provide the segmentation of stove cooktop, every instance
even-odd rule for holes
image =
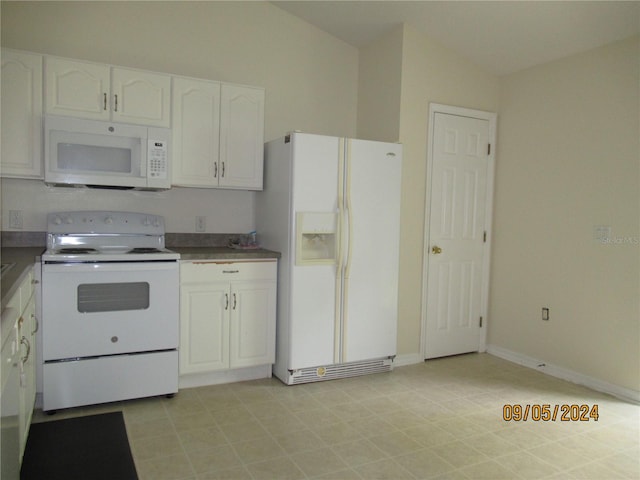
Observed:
[[[44,252],[42,256],[43,262],[70,263],[84,262],[88,263],[107,262],[158,261],[159,260],[177,260],[181,257],[178,253],[167,249],[151,248],[117,249],[69,248],[63,248],[54,250],[50,249]]]
[[[48,215],[47,250],[41,258],[46,262],[89,262],[174,260],[179,258],[179,254],[164,248],[164,219],[160,216],[142,213],[103,211],[52,212]]]

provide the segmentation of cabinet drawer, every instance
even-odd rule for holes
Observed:
[[[265,280],[273,279],[275,282],[277,271],[277,260],[273,259],[263,260],[241,261],[213,260],[182,261],[180,267],[180,279],[181,283],[199,282],[222,281],[251,280]]]

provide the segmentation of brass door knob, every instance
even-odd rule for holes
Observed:
[[[433,254],[438,254],[442,253],[442,249],[438,246],[432,246],[432,248],[431,250]]]

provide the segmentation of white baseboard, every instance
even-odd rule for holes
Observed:
[[[623,400],[635,403],[640,405],[640,391],[633,390],[606,382],[556,365],[550,364],[542,360],[531,357],[494,345],[487,345],[487,353],[523,366],[528,367],[549,375],[581,385],[588,387],[594,390],[612,395]]]
[[[420,363],[424,361],[424,360],[419,353],[408,354],[396,355],[395,360],[394,358],[393,366],[396,367],[411,365]]]
[[[179,388],[189,388],[238,382],[266,378],[270,378],[272,374],[272,364],[253,367],[243,368],[228,370],[224,370],[213,372],[194,374],[187,374],[179,376]]]

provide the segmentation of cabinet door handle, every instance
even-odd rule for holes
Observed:
[[[222,170],[221,177],[224,177],[225,175],[225,162],[222,162]]]
[[[106,111],[107,109],[107,95],[106,91],[103,95],[103,110]]]
[[[22,364],[26,363],[30,355],[30,343],[26,337],[22,336],[20,343],[28,348],[26,352],[25,357],[22,358]]]
[[[228,310],[229,306],[229,296],[226,292],[225,297],[225,310]]]
[[[214,178],[217,178],[218,174],[218,163],[216,162],[214,162]]]
[[[36,319],[35,320],[35,328],[31,333],[31,335],[34,335],[37,331],[38,333],[39,327],[39,320],[37,316],[33,314],[32,313],[32,318]]]
[[[117,94],[114,95],[115,99],[115,103],[114,110],[116,113],[118,110],[118,98]]]
[[[236,293],[233,293],[233,310],[236,310],[237,302],[237,300]]]

